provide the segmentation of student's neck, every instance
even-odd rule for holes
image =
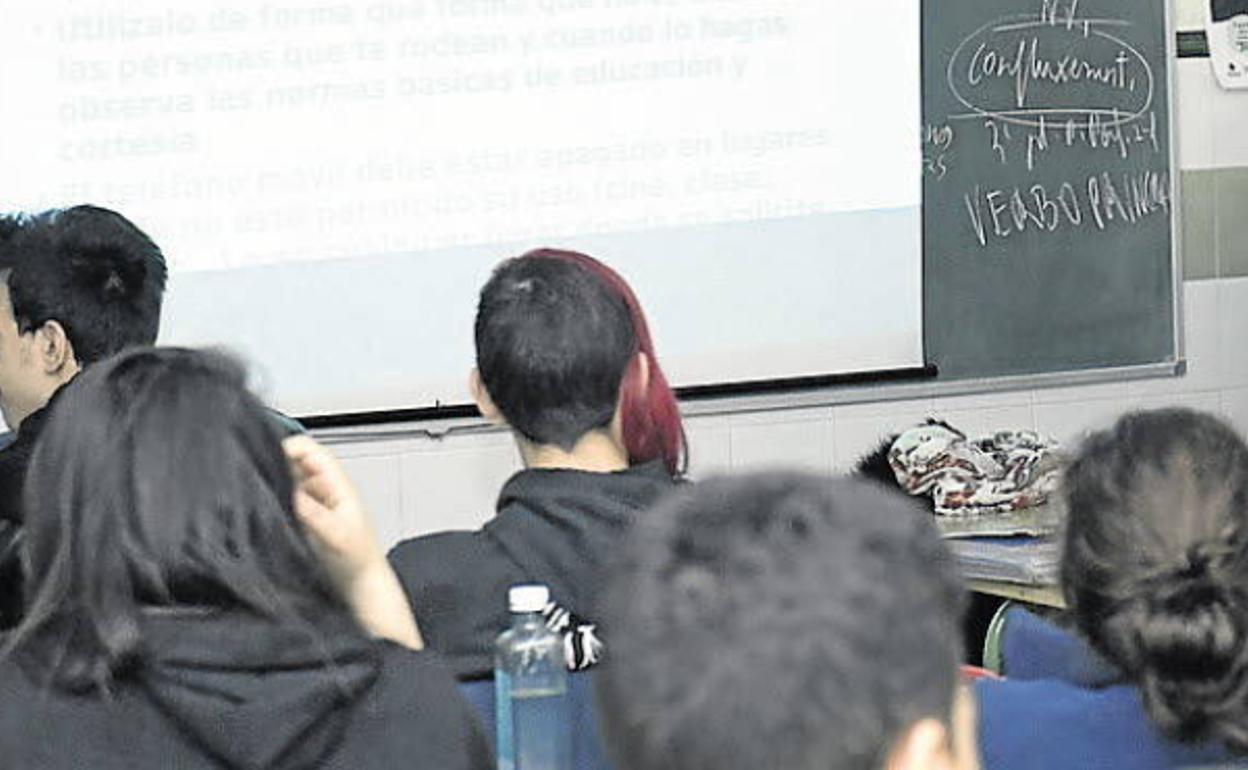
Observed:
[[[43,397],[33,408],[19,415],[14,416],[10,415],[5,417],[6,423],[15,431],[20,431],[21,427],[30,416],[44,410],[61,389],[73,379],[82,369],[75,363],[72,367],[68,367],[61,373],[48,380],[45,384]]]
[[[627,452],[610,436],[602,432],[596,431],[583,435],[570,452],[556,445],[540,444],[519,440],[520,454],[525,467],[533,469],[563,469],[605,473],[623,470],[629,466]]]

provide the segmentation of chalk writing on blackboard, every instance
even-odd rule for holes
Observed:
[[[951,159],[951,149],[955,136],[953,127],[947,123],[939,125],[926,124],[923,129],[922,142],[924,171],[938,180],[943,179],[948,172]]]
[[[1077,185],[1066,181],[1055,187],[1037,183],[1027,188],[1016,186],[1010,189],[986,189],[978,185],[963,197],[977,239],[982,247],[988,243],[989,235],[1001,238],[1028,231],[1052,232],[1062,227],[1079,226],[1086,222],[1102,230],[1114,225],[1133,225],[1150,216],[1168,213],[1171,202],[1168,174],[1151,171],[1112,174],[1105,172],[1090,174]]]
[[[923,7],[923,196],[925,353],[947,380],[1172,363],[1176,356],[1176,274],[1171,81],[1172,41],[1167,12],[1172,0],[938,0]]]
[[[1170,213],[1170,177],[1163,161],[1158,169],[1113,169],[1112,160],[1125,161],[1142,152],[1147,157],[1163,155],[1156,108],[1157,82],[1148,57],[1127,39],[1131,23],[1123,19],[1079,15],[1079,0],[1042,0],[1034,13],[1003,16],[976,28],[955,47],[945,69],[946,84],[960,109],[924,129],[925,171],[937,181],[944,179],[953,160],[953,137],[979,133],[992,164],[1036,169],[1045,158],[1065,150],[1091,151],[1107,165],[1082,171],[1078,178],[1007,186],[975,185],[961,195],[968,219],[979,245],[1026,232],[1052,232],[1066,227],[1133,225],[1154,215]]]

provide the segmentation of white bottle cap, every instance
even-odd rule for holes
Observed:
[[[515,613],[541,612],[549,601],[549,590],[545,585],[537,584],[524,584],[510,587],[508,595],[510,612]]]

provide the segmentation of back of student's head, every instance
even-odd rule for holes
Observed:
[[[620,770],[756,770],[863,770],[880,767],[907,730],[926,719],[949,725],[960,656],[959,618],[964,599],[961,584],[928,516],[903,497],[866,481],[835,480],[794,473],[771,473],[710,480],[675,495],[638,523],[607,577],[599,611],[613,644],[596,680],[603,728]]]
[[[1109,429],[1090,436],[1065,475],[1065,493],[1070,504],[1062,572],[1063,588],[1082,632],[1098,650],[1140,684],[1148,714],[1165,733],[1180,740],[1218,739],[1241,751],[1248,750],[1248,450],[1235,431],[1215,417],[1181,408],[1128,414]]]
[[[74,689],[102,686],[144,655],[143,620],[145,608],[189,605],[207,608],[241,608],[279,621],[316,626],[316,619],[346,615],[292,512],[292,480],[281,446],[282,431],[246,389],[241,367],[222,354],[171,348],[138,348],[89,368],[66,388],[38,443],[27,477],[26,571],[29,576],[27,617],[16,633],[14,647],[39,659],[61,685]]]
[[[481,291],[475,327],[477,362],[483,385],[510,426],[529,441],[571,449],[586,432],[608,428],[618,409],[625,446],[633,463],[662,459],[673,475],[684,470],[684,436],[676,401],[657,361],[644,314],[633,292],[619,275],[596,260],[580,253],[543,249],[502,262]]]
[[[9,231],[8,237],[0,238],[0,270],[4,270],[14,317],[21,333],[30,332],[53,320],[63,326],[79,363],[87,366],[127,347],[152,344],[156,340],[167,270],[163,254],[150,238],[119,213],[95,206],[82,205],[40,213],[32,217],[10,218],[0,231]]]

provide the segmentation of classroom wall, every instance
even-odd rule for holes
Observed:
[[[1032,428],[1072,444],[1087,430],[1105,425],[1125,409],[1182,405],[1221,413],[1248,434],[1248,350],[1248,286],[1248,92],[1228,93],[1219,91],[1206,58],[1182,58],[1176,62],[1177,131],[1183,221],[1185,342],[1188,371],[1184,377],[1005,392],[980,395],[724,414],[700,414],[688,418],[692,477],[777,464],[795,465],[830,474],[847,468],[884,435],[929,416],[941,417],[973,435],[1005,428]],[[493,429],[433,438],[419,436],[415,426],[387,426],[385,431],[337,430],[318,433],[342,457],[377,520],[380,537],[388,544],[407,536],[449,528],[474,528],[490,518],[499,486],[521,466],[509,434]],[[1200,0],[1176,0],[1175,17],[1178,30],[1201,29]]]

